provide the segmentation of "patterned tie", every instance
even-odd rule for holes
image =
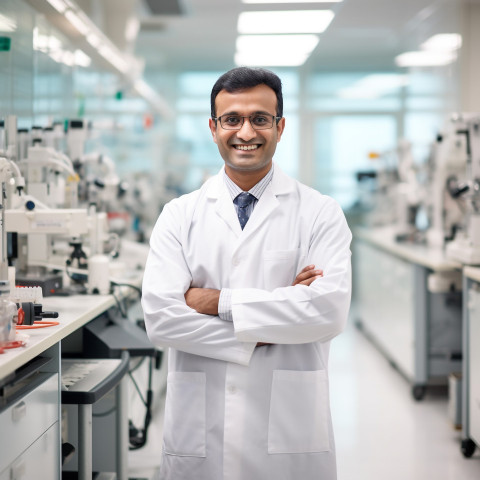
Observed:
[[[234,203],[239,207],[237,212],[241,228],[243,229],[249,218],[248,208],[251,203],[256,199],[253,195],[247,192],[242,192],[234,199]]]

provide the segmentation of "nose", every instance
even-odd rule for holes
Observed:
[[[243,125],[237,134],[237,137],[243,140],[248,141],[256,137],[256,132],[253,128],[248,117],[244,119]]]

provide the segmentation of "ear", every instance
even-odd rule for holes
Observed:
[[[213,139],[214,142],[217,143],[216,134],[216,122],[211,118],[209,118],[209,127],[211,131]]]
[[[285,117],[282,117],[276,126],[277,132],[277,143],[279,142],[283,133],[285,126]]]

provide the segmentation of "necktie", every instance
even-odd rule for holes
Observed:
[[[247,192],[242,192],[234,199],[234,203],[238,206],[237,212],[241,228],[243,229],[249,218],[249,213],[248,208],[252,202],[256,199],[253,195]]]

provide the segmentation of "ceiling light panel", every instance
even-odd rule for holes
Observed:
[[[307,53],[311,53],[317,45],[319,41],[319,37],[317,35],[309,34],[303,35],[243,35],[238,37],[236,43],[236,48],[238,52],[264,52],[269,54],[275,50],[281,50],[284,52],[294,51]]]
[[[238,32],[241,34],[271,34],[294,33],[322,33],[332,21],[334,14],[332,10],[293,10],[291,11],[272,11],[244,12],[240,13],[238,21]]]
[[[72,11],[73,10],[68,10],[65,14],[65,18],[83,35],[87,35],[89,31],[89,27],[87,21],[84,20],[86,19],[81,18],[80,14],[78,14]]]
[[[418,51],[406,52],[395,57],[395,62],[398,67],[424,67],[445,66],[455,61],[457,57],[456,52],[447,52],[422,50]]]
[[[65,11],[69,6],[69,5],[62,0],[47,0],[48,3],[56,10],[60,13],[64,13]]]
[[[431,37],[421,45],[422,50],[437,51],[453,51],[459,49],[462,45],[462,35],[453,33],[451,34],[438,34]]]
[[[246,4],[287,4],[304,3],[302,4],[311,3],[321,4],[324,3],[339,3],[344,0],[241,0]]]
[[[275,66],[279,67],[284,66],[289,66],[293,67],[302,65],[307,59],[309,55],[307,53],[289,52],[265,52],[249,53],[237,52],[235,55],[235,64],[241,66],[255,66],[270,67]]]
[[[17,30],[17,23],[11,18],[7,16],[3,15],[0,14],[0,32],[12,32]]]
[[[395,74],[388,73],[384,74],[372,74],[362,78],[349,87],[340,89],[338,92],[338,96],[342,98],[359,99],[372,99],[381,97],[388,94],[397,93],[401,87],[408,85],[409,77],[404,74]]]

